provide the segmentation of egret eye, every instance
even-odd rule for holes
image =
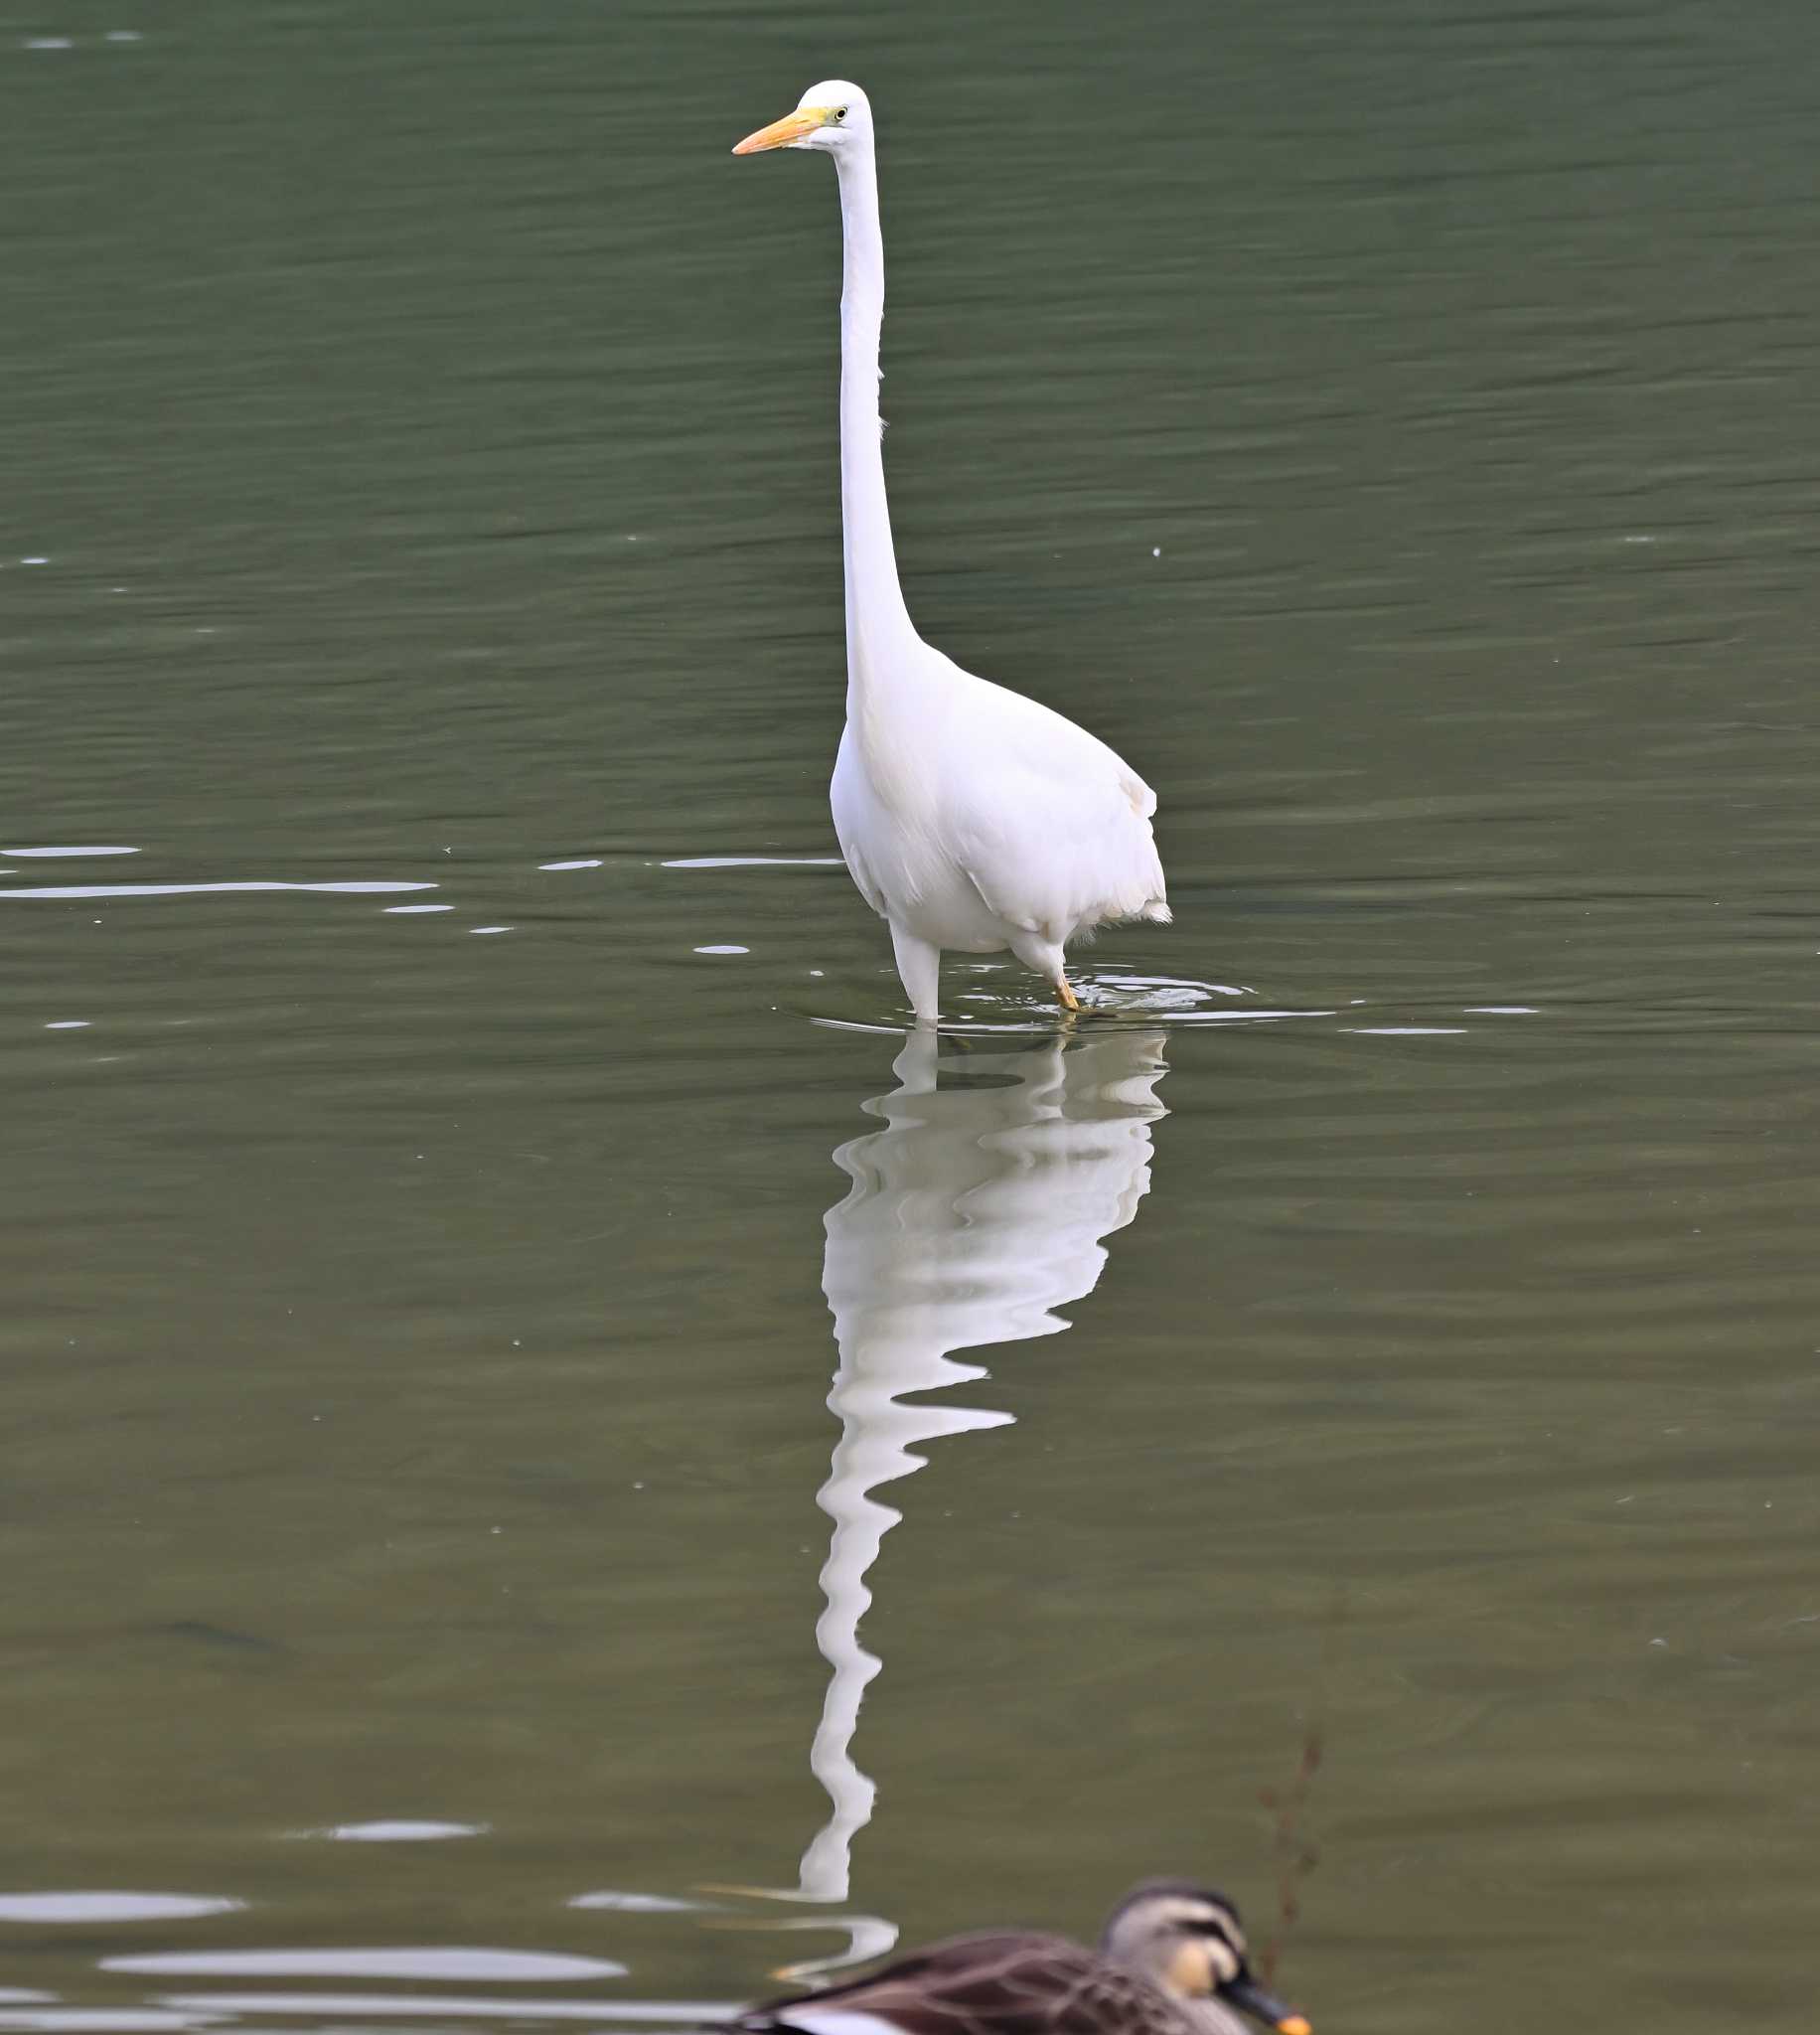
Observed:
[[[835,109],[834,117],[836,122],[843,120],[846,117],[847,107],[840,107]]]

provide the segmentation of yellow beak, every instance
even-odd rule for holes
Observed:
[[[826,107],[802,107],[769,125],[751,134],[737,144],[732,151],[736,156],[784,147],[812,133],[828,123],[831,109]]]

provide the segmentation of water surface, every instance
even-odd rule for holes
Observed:
[[[1820,31],[1763,7],[1281,9],[490,7],[73,3],[0,32],[0,119],[14,141],[0,528],[0,1331],[11,1446],[0,1511],[0,2032],[684,2021],[806,1966],[999,1918],[1087,1929],[1131,1877],[1208,1874],[1275,1931],[1282,1794],[1318,1729],[1301,1909],[1280,1975],[1324,2029],[1806,2026],[1819,1614],[1813,858],[1816,211],[1808,88]],[[887,944],[836,862],[824,799],[842,692],[833,396],[838,245],[828,165],[725,153],[831,71],[866,83],[884,129],[889,468],[911,608],[952,655],[1092,724],[1158,784],[1176,926],[1112,932],[1083,960],[1090,1012],[1068,1037],[1014,967],[950,964],[946,1039],[906,1043]]]

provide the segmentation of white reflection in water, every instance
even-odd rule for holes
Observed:
[[[84,845],[80,846],[54,846],[20,847],[0,849],[0,855],[19,860],[40,859],[81,859],[135,855],[141,852],[136,847],[113,845]]]
[[[0,1923],[82,1925],[102,1923],[181,1920],[220,1915],[240,1910],[245,1904],[240,1899],[116,1890],[0,1893]]]
[[[135,2009],[92,2009],[52,2006],[20,2010],[0,2009],[0,2030],[10,2035],[164,2035],[164,2031],[205,2029],[221,2025],[229,2016],[204,2011],[174,2011],[155,2008]]]
[[[1340,1027],[1341,1030],[1356,1035],[1396,1037],[1405,1037],[1462,1035],[1466,1027],[1408,1025],[1387,1025],[1383,1026],[1358,1026]]]
[[[392,1948],[288,1949],[160,1953],[102,1958],[100,1968],[123,1972],[197,1976],[389,1978],[476,1982],[548,1983],[625,1976],[627,1968],[623,1963],[597,1957],[473,1947],[451,1948],[405,1946]]]
[[[659,865],[668,868],[715,868],[795,866],[843,867],[844,863],[840,857],[798,857],[722,856],[665,860]]]
[[[52,899],[67,900],[145,897],[243,892],[307,892],[341,894],[387,894],[421,891],[438,887],[433,881],[358,880],[307,882],[254,879],[208,882],[11,887],[0,889],[0,899]]]
[[[484,1998],[438,1994],[417,1996],[399,1993],[350,1994],[315,1992],[296,1993],[230,1992],[168,1996],[161,2004],[171,2013],[198,2017],[191,2025],[226,2015],[298,2014],[312,2019],[345,2016],[362,2019],[421,2018],[432,2022],[466,2018],[497,2021],[573,2020],[594,2022],[679,2023],[694,2027],[722,2022],[741,2010],[740,2004],[718,2001],[588,1999]]]
[[[709,1904],[676,1897],[614,1890],[597,1890],[570,1898],[566,1905],[578,1909],[596,1909],[639,1914],[671,1914],[699,1912]]]
[[[898,1088],[864,1105],[884,1125],[839,1147],[833,1156],[853,1184],[827,1216],[824,1289],[834,1318],[838,1364],[829,1402],[841,1428],[818,1502],[833,1522],[817,1641],[832,1672],[810,1765],[832,1800],[831,1816],[803,1855],[796,1899],[835,1904],[847,1898],[852,1841],[871,1815],[876,1791],[850,1751],[864,1691],[882,1664],[859,1641],[859,1623],[872,1598],[866,1581],[885,1534],[902,1515],[872,1493],[921,1467],[919,1445],[934,1438],[1009,1424],[1006,1412],[906,1398],[986,1376],[984,1368],[952,1360],[951,1350],[1055,1333],[1071,1326],[1053,1311],[1092,1292],[1108,1255],[1102,1240],[1131,1222],[1148,1185],[1152,1123],[1166,1112],[1153,1091],[1165,1069],[1162,1032],[1119,1029],[1006,1054],[974,1051],[942,1059],[936,1034],[912,1033],[893,1065]],[[981,1084],[940,1086],[937,1069]]]
[[[465,1838],[486,1834],[489,1825],[437,1820],[391,1818],[333,1825],[323,1829],[294,1833],[304,1837],[316,1837],[339,1841],[368,1842],[425,1842]]]

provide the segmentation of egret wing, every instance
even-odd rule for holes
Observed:
[[[866,801],[871,797],[863,776],[850,723],[844,728],[830,791],[831,808],[837,840],[846,866],[867,904],[881,917],[888,916],[884,892],[864,851]]]
[[[1063,940],[1078,927],[1139,913],[1163,902],[1164,880],[1149,822],[1124,781],[1128,773],[1105,770],[1069,782],[1019,766],[993,771],[990,786],[956,809],[954,829],[958,859],[987,905],[1008,923]]]
[[[1041,704],[985,681],[972,680],[965,708],[976,738],[957,753],[949,790],[949,824],[957,859],[988,906],[1009,923],[1059,941],[1080,927],[1161,906],[1166,888],[1148,818],[1157,804],[1151,788],[1107,744]]]

